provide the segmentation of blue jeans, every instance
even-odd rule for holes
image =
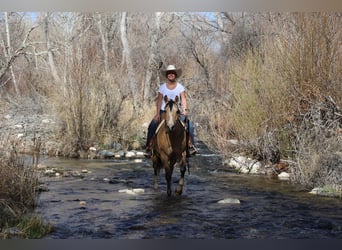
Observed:
[[[157,128],[159,124],[159,122],[153,119],[150,123],[148,127],[148,130],[146,143],[146,147],[149,146],[151,140],[156,131]],[[194,127],[193,123],[189,120],[188,121],[188,129],[190,137],[192,144],[194,144]],[[186,119],[186,116],[182,115],[180,115],[180,121],[181,119],[184,123]],[[163,112],[164,111],[160,111],[160,117]]]

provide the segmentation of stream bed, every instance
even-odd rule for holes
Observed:
[[[159,179],[159,190],[153,190],[153,171],[150,159],[139,159],[81,160],[74,159],[50,158],[44,161],[48,166],[61,169],[72,174],[67,176],[41,177],[42,181],[49,191],[41,192],[35,213],[53,225],[54,231],[44,238],[49,239],[103,239],[107,238],[118,239],[342,239],[342,199],[316,196],[290,183],[265,176],[255,176],[238,174],[222,166],[220,157],[200,145],[200,153],[189,159],[191,167],[185,176],[185,184],[182,196],[166,196],[166,182],[162,170]],[[175,189],[180,173],[176,167],[173,174],[173,190]],[[223,201],[240,201],[233,203]],[[71,173],[82,173],[77,175]]]

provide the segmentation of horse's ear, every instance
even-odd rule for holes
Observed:
[[[175,101],[177,104],[179,99],[178,95],[175,97]]]
[[[166,103],[168,102],[168,98],[166,94],[164,97],[165,104]]]

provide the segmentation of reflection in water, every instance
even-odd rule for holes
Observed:
[[[331,238],[342,238],[342,201],[338,199],[313,196],[288,183],[262,176],[251,176],[235,174],[221,167],[220,160],[217,156],[198,155],[189,159],[192,166],[190,175],[186,174],[183,196],[167,197],[165,180],[162,171],[159,180],[159,191],[153,191],[153,173],[150,160],[145,160],[141,163],[136,163],[132,160],[100,160],[96,161],[80,160],[48,159],[48,165],[71,171],[89,170],[81,177],[45,177],[41,179],[48,185],[49,191],[41,193],[36,213],[55,225],[55,231],[45,238],[80,238],[153,239],[166,238],[195,239],[237,238],[241,239],[258,238],[288,239],[305,238],[318,239]],[[120,189],[143,188],[145,193],[134,194],[120,193]],[[235,198],[240,200],[241,204],[219,204],[218,201],[226,198]],[[179,170],[175,169],[173,177],[173,190],[179,177]]]

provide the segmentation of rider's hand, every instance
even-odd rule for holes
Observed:
[[[154,118],[153,117],[154,120],[159,122],[160,120],[160,114],[156,114]]]

